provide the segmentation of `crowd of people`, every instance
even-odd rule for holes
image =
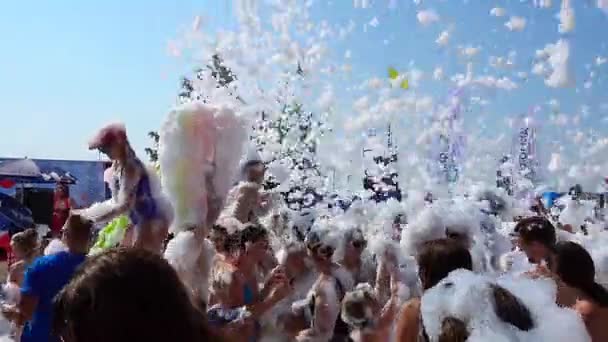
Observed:
[[[62,341],[71,342],[116,341],[425,341],[608,341],[608,329],[602,323],[608,320],[608,290],[598,282],[594,260],[585,247],[576,242],[577,231],[561,229],[551,218],[531,211],[516,220],[503,202],[494,198],[470,196],[464,199],[434,200],[432,196],[389,203],[360,200],[345,210],[333,207],[301,212],[286,211],[278,194],[264,190],[265,166],[261,160],[248,160],[242,164],[242,178],[227,194],[217,194],[206,175],[205,218],[174,228],[174,223],[180,215],[179,205],[164,197],[154,171],[149,171],[133,152],[123,126],[113,124],[103,129],[89,146],[104,153],[113,161],[111,182],[112,199],[84,210],[71,210],[56,240],[40,253],[39,239],[34,229],[13,235],[12,244],[17,261],[12,264],[4,290],[6,301],[1,311],[12,324],[12,338],[18,341]],[[94,224],[106,222],[126,214],[131,224],[116,246],[89,253],[95,237]],[[605,234],[602,226],[597,233]]]

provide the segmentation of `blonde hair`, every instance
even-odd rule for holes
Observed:
[[[34,229],[30,228],[16,234],[12,236],[11,240],[11,244],[23,251],[26,256],[30,256],[36,253],[38,245],[38,232]]]

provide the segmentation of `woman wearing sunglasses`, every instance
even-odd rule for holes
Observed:
[[[366,253],[367,241],[361,229],[357,228],[350,228],[344,232],[343,247],[343,254],[339,260],[340,265],[350,272],[356,284],[361,283],[367,283],[374,285],[376,278],[376,266],[370,254]]]
[[[112,198],[100,204],[95,204],[81,213],[95,222],[106,222],[123,214],[128,214],[132,224],[136,227],[134,246],[140,247],[155,253],[160,253],[168,231],[168,227],[171,221],[171,214],[167,202],[161,194],[158,180],[155,174],[149,173],[145,166],[135,154],[127,138],[125,126],[121,124],[111,124],[101,129],[88,145],[90,150],[96,149],[107,156],[112,162],[113,177],[110,186],[112,193]]]

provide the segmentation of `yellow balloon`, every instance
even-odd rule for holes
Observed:
[[[398,78],[399,74],[397,70],[392,67],[389,67],[388,72],[389,78],[392,80],[394,80]]]

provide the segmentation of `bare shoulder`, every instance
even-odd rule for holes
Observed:
[[[585,299],[579,299],[574,306],[574,308],[583,318],[587,318],[591,316],[597,311],[598,307],[596,304],[589,300]]]
[[[260,189],[260,185],[258,183],[250,182],[242,182],[239,187],[240,191],[243,192],[248,192],[257,191]]]
[[[13,263],[9,268],[9,272],[11,273],[23,271],[25,267],[25,263],[23,260]]]

